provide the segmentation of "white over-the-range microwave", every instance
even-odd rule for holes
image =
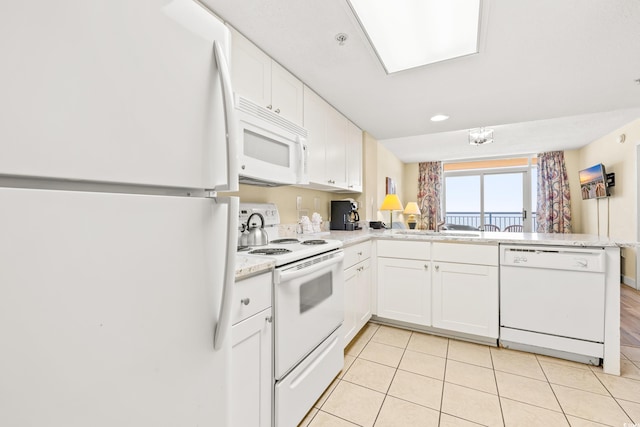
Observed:
[[[256,104],[251,101],[236,94],[235,103],[239,127],[240,150],[239,157],[239,182],[252,185],[271,186],[305,184],[309,182],[307,160],[308,152],[306,142],[308,133],[305,129],[269,110]]]

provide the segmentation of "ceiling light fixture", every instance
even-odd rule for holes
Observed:
[[[481,128],[477,128],[469,130],[469,144],[477,146],[493,143],[493,129]]]
[[[388,74],[471,54],[477,53],[480,24],[480,0],[405,0],[398,2],[383,0],[347,0],[350,6],[385,70]]]
[[[444,121],[448,119],[449,117],[448,115],[440,114],[436,114],[430,118],[431,121],[436,122]]]

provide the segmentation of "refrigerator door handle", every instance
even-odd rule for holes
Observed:
[[[227,182],[225,186],[221,186],[215,189],[218,191],[239,191],[238,180],[238,144],[236,120],[231,81],[228,65],[221,47],[217,41],[214,41],[213,49],[218,67],[222,90],[225,119],[225,133],[227,145]]]
[[[225,266],[223,286],[218,320],[215,327],[214,342],[214,350],[221,349],[227,334],[230,330],[232,299],[233,301],[233,288],[235,281],[235,260],[237,248],[237,236],[235,232],[239,215],[239,197],[217,197],[216,202],[220,204],[227,204],[228,208],[228,216],[227,221],[228,227],[225,257]]]

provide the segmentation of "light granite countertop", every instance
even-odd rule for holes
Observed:
[[[450,241],[491,244],[527,244],[555,246],[602,247],[636,247],[640,243],[631,241],[626,241],[594,235],[584,234],[529,233],[464,231],[457,231],[435,232],[423,230],[366,230],[338,231],[333,230],[329,233],[323,233],[323,238],[341,240],[345,247],[372,239],[391,239],[437,241]],[[314,235],[310,234],[305,236],[311,237]]]
[[[236,282],[259,274],[268,272],[274,268],[275,264],[275,260],[271,260],[258,257],[254,257],[246,255],[236,255],[236,271],[235,276]]]
[[[595,235],[583,234],[562,234],[495,232],[451,231],[435,233],[430,231],[416,230],[374,230],[365,229],[353,231],[333,231],[314,234],[295,235],[299,238],[318,238],[340,240],[345,248],[350,246],[373,239],[384,239],[420,241],[437,241],[460,242],[488,244],[527,244],[553,246],[595,247],[637,247],[640,243],[609,238]],[[236,281],[272,270],[276,266],[274,261],[242,254],[236,256]]]

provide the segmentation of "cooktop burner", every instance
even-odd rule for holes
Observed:
[[[283,248],[261,248],[263,249],[258,249],[252,250],[249,254],[272,255],[276,255],[289,253],[292,251],[291,250]]]
[[[318,245],[327,244],[327,240],[315,239],[313,240],[306,240],[302,242],[301,243],[301,244],[306,245]]]
[[[283,239],[278,239],[271,241],[271,243],[276,244],[290,244],[297,243],[301,242],[297,239],[295,238],[281,238]]]
[[[250,250],[250,247],[248,246],[238,246],[237,249],[238,252],[241,252]]]

